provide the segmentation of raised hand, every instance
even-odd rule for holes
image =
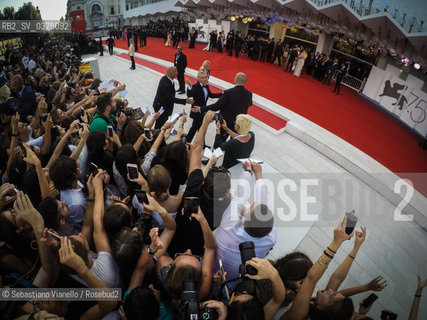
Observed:
[[[381,291],[387,286],[387,282],[388,281],[384,280],[383,276],[379,276],[375,278],[368,283],[367,286],[369,290],[377,291]]]
[[[74,252],[71,242],[71,240],[67,237],[61,237],[60,244],[61,242],[61,248],[60,246],[59,253],[60,263],[71,268],[80,274],[82,272],[87,268],[82,258]]]
[[[14,190],[15,188],[16,187],[12,184],[6,183],[0,186],[0,211],[1,211],[3,207],[12,202],[16,200],[17,196],[17,195]]]
[[[355,242],[355,247],[360,247],[365,240],[366,238],[366,227],[361,227],[361,233],[360,231],[356,231]]]
[[[194,106],[190,108],[191,112],[198,113],[202,112],[200,111],[200,107],[198,106]]]
[[[31,201],[28,196],[21,191],[17,193],[17,198],[13,206],[16,212],[19,216],[19,217],[27,222],[32,226],[44,224],[43,218],[42,217],[38,211],[33,206]]]
[[[158,233],[159,229],[160,228],[152,228],[149,233],[149,234],[151,241],[150,247],[153,252],[157,252],[159,250],[163,248],[163,243],[160,238]]]
[[[347,221],[347,216],[345,215],[343,220],[334,230],[334,241],[336,241],[341,244],[346,240],[350,240],[354,235],[354,231],[349,235],[345,232]]]
[[[27,144],[23,143],[26,153],[26,157],[23,158],[24,161],[35,166],[40,165],[41,165],[41,161],[40,160],[30,147]]]
[[[273,276],[277,274],[278,271],[274,267],[267,259],[261,259],[255,257],[245,263],[248,265],[253,267],[259,272],[255,275],[252,275],[248,274],[244,275],[251,279],[257,280],[266,279],[273,279]]]

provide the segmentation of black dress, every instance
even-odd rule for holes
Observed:
[[[193,48],[195,47],[195,43],[197,36],[197,31],[195,31],[191,37],[190,35],[190,41],[189,48]]]

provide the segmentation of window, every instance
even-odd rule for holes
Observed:
[[[101,8],[99,4],[94,4],[92,7],[92,13],[96,11],[101,11]]]
[[[110,12],[110,14],[114,15],[115,14],[114,9],[114,8],[112,5]]]

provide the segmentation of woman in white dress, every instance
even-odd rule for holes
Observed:
[[[167,31],[167,39],[165,45],[166,46],[170,47],[171,45],[172,35],[170,31]]]
[[[294,75],[297,77],[300,77],[302,69],[304,65],[305,60],[307,57],[307,53],[303,48],[302,51],[298,56],[298,60],[294,71]]]

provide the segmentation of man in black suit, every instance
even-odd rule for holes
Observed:
[[[335,91],[337,95],[339,95],[340,87],[341,87],[341,83],[344,77],[347,73],[347,68],[345,64],[343,63],[342,63],[337,72],[336,82],[334,90],[331,92],[335,93]]]
[[[177,75],[177,71],[176,67],[169,67],[167,70],[167,75],[163,76],[160,81],[157,90],[155,98],[153,104],[153,108],[155,112],[159,111],[162,106],[164,108],[164,112],[160,115],[155,124],[155,128],[159,130],[167,120],[169,116],[171,116],[173,111],[174,103],[183,104],[189,103],[190,104],[195,102],[191,99],[180,99],[175,97],[174,80]]]
[[[292,67],[295,60],[298,54],[298,53],[295,47],[293,47],[290,52],[289,55],[288,62],[287,60],[287,65],[285,71],[286,73],[289,69],[290,72],[292,72]]]
[[[335,73],[338,67],[338,60],[339,59],[335,58],[332,64],[328,69],[326,75],[323,80],[322,82],[327,84],[328,85],[329,85],[331,81],[333,76]]]
[[[244,86],[247,80],[246,74],[240,72],[236,74],[234,81],[235,87],[229,89],[224,91],[220,99],[216,103],[206,106],[202,107],[196,106],[190,109],[193,112],[198,112],[203,113],[209,110],[217,111],[219,110],[227,124],[227,128],[234,128],[235,122],[237,115],[242,114],[247,114],[248,109],[252,104],[252,92],[248,91]],[[223,141],[226,141],[228,137],[228,133],[221,128],[221,133]]]
[[[184,94],[185,92],[185,87],[184,76],[185,70],[187,66],[187,60],[186,55],[182,53],[182,46],[178,45],[177,49],[177,53],[175,55],[174,65],[177,69],[178,73],[177,77],[179,84],[178,94]]]
[[[200,107],[206,106],[208,98],[220,98],[222,95],[222,93],[212,93],[209,87],[207,75],[205,71],[199,71],[198,74],[197,81],[193,86],[187,79],[187,84],[191,89],[187,89],[187,96],[194,98],[194,104]],[[199,129],[203,121],[204,114],[196,112],[191,112],[189,117],[193,119],[192,125],[188,133],[187,141],[191,142],[195,134]]]
[[[115,44],[114,39],[110,36],[106,41],[107,43],[110,55],[113,55],[113,48]]]

